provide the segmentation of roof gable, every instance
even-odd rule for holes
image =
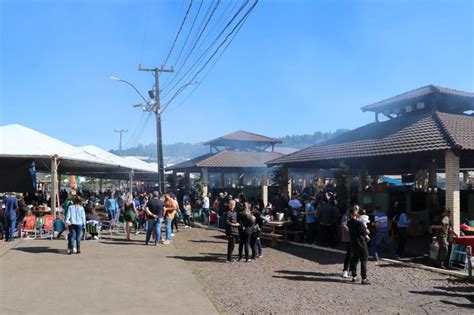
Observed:
[[[253,133],[248,132],[246,131],[240,130],[225,135],[215,139],[206,142],[203,144],[210,145],[215,145],[219,146],[227,143],[238,142],[247,142],[260,143],[264,144],[265,143],[270,144],[283,143],[280,140]]]

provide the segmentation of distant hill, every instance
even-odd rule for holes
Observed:
[[[163,145],[164,161],[166,165],[176,164],[199,156],[209,152],[209,147],[201,143],[194,144],[188,143],[174,143],[176,144]],[[301,149],[335,137],[348,131],[345,129],[339,129],[333,132],[321,132],[317,131],[312,134],[300,135],[290,135],[278,138],[284,143],[276,146],[290,148]],[[156,144],[151,144],[145,145],[139,144],[138,146],[122,150],[111,150],[110,152],[114,154],[126,156],[132,156],[149,157],[149,162],[156,162]]]

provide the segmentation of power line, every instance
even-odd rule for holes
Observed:
[[[193,2],[193,0],[190,0],[190,2],[184,17],[177,33],[174,40],[172,45],[166,57],[163,65],[165,66],[166,65],[171,54],[173,50],[181,32],[184,25],[188,16],[189,12],[191,9]],[[201,4],[202,6],[202,1]]]
[[[234,15],[231,20],[227,23],[225,27],[208,47],[205,52],[201,54],[195,62],[181,78],[175,83],[171,89],[164,93],[164,97],[165,97],[171,94],[173,89],[175,89],[188,75],[192,75],[192,71],[199,66],[199,65],[205,58],[228,28],[232,25],[235,19],[239,16],[242,11],[247,5],[250,2],[247,0],[239,9]],[[226,37],[223,42],[220,43],[217,48],[211,56],[205,63],[198,72],[201,72],[203,69],[209,62],[212,58],[222,46],[229,37],[230,34],[235,31],[236,27],[234,27],[232,31]],[[242,21],[242,19],[246,17],[251,12],[258,2],[257,0],[249,10],[245,13],[243,18],[238,22],[236,26],[238,26]],[[177,70],[176,76],[171,80],[176,79],[176,77],[183,69],[183,68]],[[193,81],[196,76],[195,76],[189,81]]]
[[[244,17],[244,21],[243,21],[235,32],[234,35],[227,44],[219,55],[212,64],[204,75],[200,80],[201,84],[202,83],[214,67],[225,52],[235,38],[238,33],[244,24],[246,20],[248,17],[248,15]],[[168,111],[170,111],[175,110],[182,106],[195,92],[199,86],[200,84],[194,87],[194,88],[188,95],[180,104],[173,108]],[[179,95],[177,95],[173,98],[175,98]],[[253,8],[250,9],[253,10]],[[169,105],[168,103],[167,106]]]
[[[151,0],[149,0],[148,5],[146,17],[145,22],[145,27],[142,41],[141,50],[140,61],[143,59],[144,49],[148,27],[148,25],[151,9]]]
[[[176,66],[178,70],[183,69],[189,58],[196,47],[198,43],[205,31],[208,25],[215,13],[220,3],[220,0],[218,0],[214,6],[212,9],[212,4],[213,3],[211,3],[200,27],[195,40],[194,39],[194,43],[189,51],[186,56],[183,62],[179,65],[178,64],[179,60],[181,56],[182,49],[180,53],[176,62]],[[163,89],[164,89],[172,83],[173,79],[172,78],[166,86],[165,84]],[[175,78],[178,74],[178,73],[174,76]],[[186,42],[184,46],[183,44],[183,49],[186,44]],[[191,34],[190,32],[188,36]]]

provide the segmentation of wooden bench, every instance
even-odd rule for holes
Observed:
[[[286,233],[288,235],[292,235],[295,242],[299,242],[304,236],[304,232],[299,230],[297,231],[287,230]],[[288,241],[287,236],[285,236],[285,241]]]
[[[283,237],[283,235],[274,233],[260,233],[260,237],[263,238],[267,239],[271,239],[271,247],[275,247],[277,246],[277,242],[279,238]]]

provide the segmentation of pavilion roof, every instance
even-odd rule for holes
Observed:
[[[185,162],[168,167],[167,170],[181,170],[201,168],[267,168],[266,162],[277,158],[283,156],[281,153],[273,152],[235,151],[230,151],[226,150],[215,153],[211,153],[203,155]]]
[[[243,143],[248,142],[246,143],[265,144],[272,144],[283,143],[280,140],[253,133],[247,132],[248,131],[238,130],[240,131],[233,132],[212,140],[208,141],[204,143],[205,145],[224,146],[229,144],[238,142]]]
[[[281,164],[295,164],[299,163],[358,158],[389,156],[412,153],[428,152],[453,149],[462,150],[474,150],[474,116],[449,114],[440,112],[424,112],[402,116],[382,122],[375,122],[353,130],[327,141],[267,162],[269,166]]]
[[[370,111],[378,113],[397,114],[402,114],[406,113],[406,106],[411,107],[410,110],[416,110],[417,103],[422,103],[424,107],[430,107],[445,112],[457,113],[459,114],[468,110],[474,110],[474,93],[447,88],[434,85],[429,85],[406,92],[372,104],[360,108],[364,111]]]

